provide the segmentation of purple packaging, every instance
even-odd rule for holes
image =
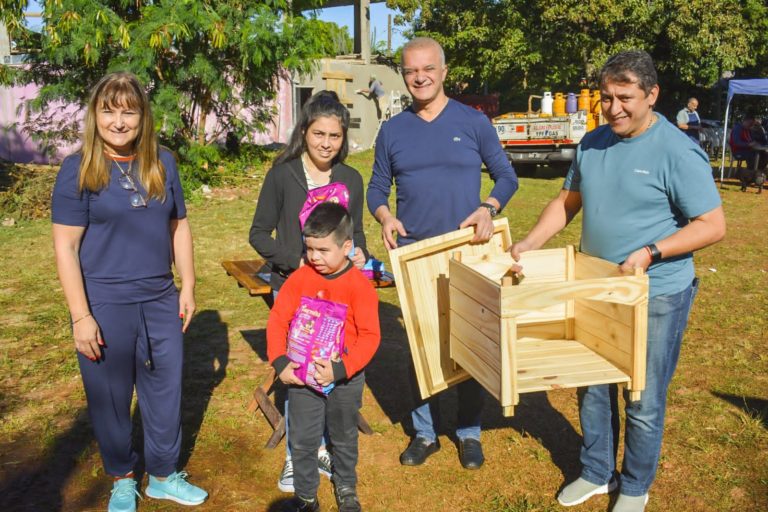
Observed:
[[[337,203],[348,209],[349,199],[349,193],[345,184],[340,182],[334,182],[327,185],[316,188],[308,192],[307,198],[300,211],[299,215],[300,227],[303,229],[305,223],[311,212],[320,204],[326,202],[332,202]]]
[[[344,347],[344,332],[346,317],[347,305],[319,298],[301,297],[300,303],[291,322],[288,335],[287,356],[292,362],[299,364],[299,368],[294,369],[294,374],[308,386],[324,395],[328,395],[334,387],[333,382],[327,386],[319,385],[314,377],[315,371],[314,360],[319,359],[339,361]]]

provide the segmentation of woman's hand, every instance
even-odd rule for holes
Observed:
[[[196,306],[194,294],[194,291],[182,287],[179,296],[179,316],[182,321],[182,332],[186,333],[188,327],[196,310]]]
[[[354,251],[354,255],[350,258],[351,262],[359,269],[363,268],[366,262],[365,256],[361,248],[355,247]]]
[[[94,318],[90,315],[76,321],[73,325],[73,333],[76,350],[92,361],[95,361],[101,358],[101,348],[104,344],[99,327]]]

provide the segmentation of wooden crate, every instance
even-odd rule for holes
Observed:
[[[474,228],[467,228],[421,241],[390,251],[391,265],[397,287],[405,328],[407,333],[421,396],[426,398],[452,385],[467,379],[468,375],[450,359],[449,298],[448,273],[451,254],[457,252],[467,256],[502,255],[511,242],[507,218],[494,221],[494,234],[489,242],[481,244],[469,243],[474,235]]]
[[[510,270],[514,262],[508,253],[473,256],[457,253],[449,262],[450,284],[450,357],[501,402],[505,416],[513,415],[521,393],[608,383],[626,383],[633,399],[638,399],[645,385],[648,285],[648,277],[639,271],[633,276],[621,275],[616,264],[577,252],[570,246],[566,248],[532,251],[523,254],[520,262],[525,277],[517,285]]]

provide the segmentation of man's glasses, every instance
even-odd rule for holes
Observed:
[[[115,161],[122,175],[118,178],[118,182],[121,188],[132,192],[130,196],[130,203],[133,208],[140,208],[148,206],[145,199],[140,193],[134,182],[133,178],[121,167],[117,161]]]

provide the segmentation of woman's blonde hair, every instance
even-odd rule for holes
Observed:
[[[148,98],[137,77],[131,73],[123,72],[106,74],[92,89],[86,112],[79,176],[79,188],[81,192],[85,189],[94,192],[104,189],[109,185],[110,179],[111,158],[106,155],[104,142],[98,132],[96,118],[98,111],[104,108],[127,108],[137,110],[141,120],[134,146],[136,158],[135,163],[138,168],[138,178],[147,193],[147,199],[154,197],[161,201],[165,200],[165,169],[159,159],[157,139],[154,128],[154,123]]]

